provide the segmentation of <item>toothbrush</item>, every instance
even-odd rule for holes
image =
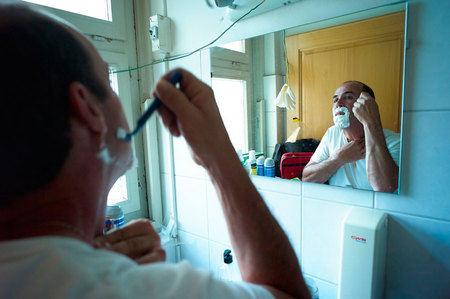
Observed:
[[[138,119],[136,129],[128,134],[123,128],[118,128],[116,133],[116,137],[119,139],[127,141],[131,141],[131,137],[138,133],[153,113],[160,107],[162,103],[158,97],[155,97],[154,101],[152,103],[142,116]],[[175,85],[181,81],[181,73],[179,72],[173,72],[169,80],[171,84]]]

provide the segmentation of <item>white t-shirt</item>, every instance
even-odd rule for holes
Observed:
[[[262,287],[243,282],[237,283],[226,282],[215,279],[209,271],[195,269],[186,262],[182,262],[178,264],[156,263],[140,266],[127,257],[105,250],[97,250],[84,243],[74,239],[59,237],[40,237],[3,242],[0,242],[0,298],[140,298],[273,298],[272,294]]]
[[[335,174],[330,177],[329,184],[338,186],[351,187],[360,189],[373,190],[373,189],[368,180],[366,169],[366,159],[362,159],[355,162],[347,163],[342,166]],[[327,130],[314,154],[311,158],[311,161],[318,163],[329,158],[333,153],[343,146],[348,143],[342,129],[335,126],[332,126]],[[388,149],[394,161],[397,165],[399,164],[400,148],[400,134],[383,128],[383,131]]]

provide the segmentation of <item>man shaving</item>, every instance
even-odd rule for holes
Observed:
[[[234,283],[218,280],[208,271],[195,269],[186,262],[175,264],[162,263],[165,257],[158,235],[148,220],[134,222],[106,236],[102,234],[107,196],[114,183],[132,164],[133,157],[130,143],[116,138],[118,128],[129,129],[120,100],[110,87],[108,67],[92,44],[81,34],[67,25],[20,5],[0,5],[0,56],[4,70],[0,75],[1,104],[0,119],[4,144],[0,149],[1,178],[0,185],[0,298],[286,298],[310,298],[296,255],[284,231],[272,215],[244,169],[231,143],[220,116],[211,88],[186,71],[178,68],[181,78],[179,89],[169,83],[171,72],[157,82],[155,93],[163,103],[159,111],[162,121],[174,136],[184,136],[191,149],[194,160],[206,169],[216,189],[223,210],[243,281]],[[208,137],[217,135],[217,141]]]
[[[380,116],[374,93],[370,87],[359,81],[346,81],[336,91],[333,97],[333,118],[335,125],[329,128],[323,137],[320,144],[309,162],[305,167],[303,173],[303,181],[321,183],[328,181],[332,185],[387,192],[394,192],[398,187],[398,168],[400,149],[400,134],[382,128]]]

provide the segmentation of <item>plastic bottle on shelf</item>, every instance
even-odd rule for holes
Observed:
[[[268,177],[275,177],[275,166],[274,162],[272,158],[266,158],[265,162],[264,163],[264,175]]]
[[[108,205],[106,208],[104,229],[103,233],[106,234],[120,227],[124,226],[125,222],[124,213],[123,209],[118,205]]]
[[[248,159],[249,174],[253,175],[257,175],[256,160],[256,154],[254,150],[250,150],[252,151],[249,151],[249,161]]]
[[[257,173],[258,176],[264,176],[264,164],[265,160],[264,156],[260,156],[256,161]]]

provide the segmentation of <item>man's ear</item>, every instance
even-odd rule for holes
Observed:
[[[78,82],[72,82],[69,86],[69,90],[68,90],[72,116],[76,118],[81,122],[85,124],[94,132],[98,133],[102,133],[106,132],[106,126],[104,120],[103,114],[99,106],[98,100],[82,83]]]

